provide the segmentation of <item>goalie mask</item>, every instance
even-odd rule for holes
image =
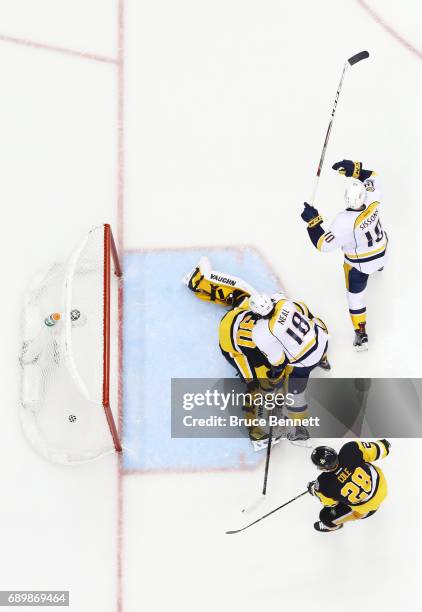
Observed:
[[[356,210],[364,209],[367,195],[367,192],[362,182],[358,180],[352,180],[347,187],[345,193],[345,198],[346,208]]]
[[[255,314],[261,317],[267,316],[271,313],[274,308],[274,304],[269,295],[265,294],[260,294],[256,293],[251,295],[249,299],[249,306],[251,311]]]

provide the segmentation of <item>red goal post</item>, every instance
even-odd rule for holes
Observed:
[[[111,261],[113,261],[114,267],[114,273],[118,278],[122,278],[122,271],[114,238],[111,228],[109,224],[104,224],[104,282],[103,305],[104,318],[103,319],[103,334],[104,338],[103,351],[103,406],[113,442],[116,451],[121,453],[122,449],[117,427],[110,407],[110,327],[111,291]]]
[[[65,262],[53,264],[47,271],[36,278],[26,294],[23,312],[23,338],[20,360],[22,371],[21,402],[20,416],[25,434],[38,452],[51,461],[68,464],[85,462],[115,451],[121,452],[122,448],[116,423],[118,415],[119,353],[120,322],[119,309],[120,282],[122,270],[110,224],[94,227]]]

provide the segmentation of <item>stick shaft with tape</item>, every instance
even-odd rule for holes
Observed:
[[[335,115],[338,102],[344,79],[347,69],[364,59],[369,58],[369,53],[366,51],[362,51],[353,56],[346,61],[344,65],[334,101],[326,134],[318,166],[313,188],[311,199],[309,200],[309,204],[313,205],[314,203],[317,190],[328,144],[331,133]]]

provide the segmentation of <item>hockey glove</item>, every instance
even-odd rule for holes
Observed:
[[[391,444],[388,440],[384,439],[380,439],[380,441],[385,447],[387,452],[387,456],[389,454],[391,446]]]
[[[357,162],[350,160],[343,160],[335,163],[332,167],[332,169],[347,177],[354,178],[363,181],[370,177],[373,171],[367,170],[363,170],[361,162]]]
[[[272,366],[267,372],[267,377],[269,388],[274,390],[278,388],[283,384],[284,380],[285,369],[285,365],[283,362],[282,366],[276,367],[278,366]],[[262,380],[261,385],[262,387]]]
[[[315,496],[315,490],[317,487],[318,481],[316,480],[308,483],[307,488],[308,492],[313,496]]]
[[[304,205],[304,209],[301,215],[301,217],[304,221],[308,223],[308,227],[312,228],[315,227],[323,222],[323,219],[316,208],[312,206],[305,202]]]

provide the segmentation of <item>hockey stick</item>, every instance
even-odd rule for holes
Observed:
[[[331,116],[327,130],[323,147],[314,183],[312,195],[308,203],[312,206],[314,202],[322,169],[329,140],[336,110],[343,82],[347,69],[360,61],[369,57],[369,53],[366,51],[361,51],[347,60],[344,65],[340,81],[337,90],[331,114]]]
[[[308,490],[307,490],[274,509],[268,513],[264,515],[242,528],[237,530],[232,530],[224,532],[227,534],[235,534],[245,530],[271,515],[301,497],[308,493]]]
[[[262,494],[264,496],[266,495],[268,476],[271,453],[271,452],[273,433],[273,427],[271,424],[269,431],[268,447],[267,448],[266,459],[264,475],[264,478]]]
[[[269,434],[266,457],[263,486],[262,491],[261,497],[257,500],[250,506],[243,509],[242,510],[243,513],[248,513],[257,509],[266,498],[266,494],[268,477],[269,468],[271,452],[272,443],[273,435],[273,426],[271,425],[269,430]]]

